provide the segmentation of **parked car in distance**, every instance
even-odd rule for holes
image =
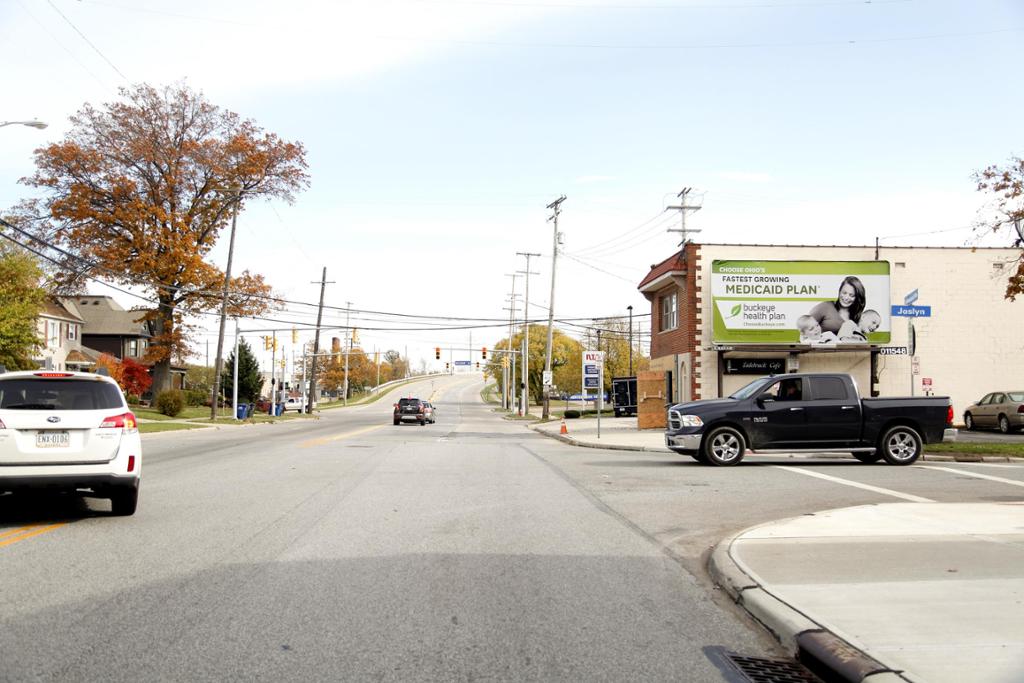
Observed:
[[[110,499],[113,515],[133,515],[137,507],[141,469],[141,442],[135,416],[130,410],[117,383],[109,377],[89,373],[38,371],[4,373],[0,367],[0,492],[46,489]]]
[[[299,397],[287,397],[283,405],[283,412],[286,412],[290,410],[301,412],[305,410],[306,404],[306,396],[301,396]]]
[[[1019,430],[1024,426],[1024,391],[991,392],[965,409],[964,416],[965,428],[969,430],[981,428],[994,428],[1005,434]]]
[[[727,466],[739,464],[747,450],[786,452],[845,452],[868,464],[883,459],[891,465],[910,465],[920,457],[924,444],[955,440],[957,432],[952,428],[953,410],[949,397],[861,398],[856,383],[849,374],[784,374],[757,379],[727,398],[696,401],[674,405],[669,409],[665,443],[674,452],[689,455],[704,464]]]
[[[427,407],[428,403],[418,398],[410,397],[399,399],[399,402],[394,404],[393,424],[398,425],[404,422],[417,422],[422,426],[427,423]]]

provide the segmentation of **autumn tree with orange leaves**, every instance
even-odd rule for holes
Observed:
[[[207,259],[236,207],[241,211],[250,200],[275,198],[291,202],[309,183],[304,147],[262,130],[255,123],[216,106],[183,84],[158,89],[145,84],[121,89],[121,100],[96,108],[87,103],[71,120],[72,127],[63,140],[35,150],[36,173],[21,182],[43,191],[43,197],[23,201],[11,215],[49,247],[61,264],[57,276],[63,287],[73,290],[86,277],[142,287],[157,305],[148,315],[155,332],[146,360],[153,361],[154,392],[170,388],[170,358],[189,355],[187,317],[218,310],[225,272]],[[258,315],[271,308],[271,289],[261,275],[245,271],[231,279],[228,315]]]
[[[1005,294],[1005,298],[1013,302],[1018,295],[1024,295],[1024,158],[1012,157],[1004,166],[992,165],[974,174],[978,190],[992,195],[991,218],[982,221],[981,229],[997,233],[1008,230],[1014,247],[1023,248],[1015,262],[1016,267],[1009,275]]]

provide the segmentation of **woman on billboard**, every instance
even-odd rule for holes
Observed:
[[[831,332],[838,335],[845,322],[851,321],[856,325],[860,325],[860,319],[866,304],[866,295],[864,286],[860,279],[854,276],[847,276],[841,283],[837,299],[833,302],[829,301],[820,302],[808,314],[820,324],[822,332]]]

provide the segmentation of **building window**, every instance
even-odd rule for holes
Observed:
[[[676,329],[678,323],[677,310],[677,295],[674,291],[673,293],[661,297],[661,309],[660,330],[664,331]]]
[[[73,341],[77,340],[78,325],[69,323],[68,328],[68,340]]]
[[[48,346],[51,348],[58,348],[60,341],[60,334],[59,323],[55,322],[48,322]]]
[[[137,339],[130,339],[128,342],[128,356],[133,357],[137,357],[139,350],[138,346],[139,340]]]

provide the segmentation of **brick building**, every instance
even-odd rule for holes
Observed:
[[[865,395],[949,395],[959,417],[965,407],[990,391],[1020,389],[1024,379],[1024,303],[1004,300],[1006,277],[1021,253],[1018,249],[762,245],[687,244],[683,250],[654,265],[637,287],[652,304],[651,370],[671,374],[671,402],[727,396],[758,376],[786,372],[844,372],[852,374]],[[878,281],[870,306],[880,314],[882,326],[858,343],[829,344],[805,341],[791,321],[821,302],[835,299],[841,264],[848,263],[870,274],[861,279]],[[760,293],[731,297],[722,297],[721,264],[756,262],[789,270],[832,265],[836,274],[821,276],[826,285],[784,300]],[[726,323],[730,312],[759,307],[758,301],[772,303],[768,308],[791,309],[788,332],[767,329],[738,333]],[[931,308],[929,317],[914,318],[915,348],[911,357],[909,321],[890,307],[903,304],[905,295],[917,291],[917,303]],[[808,281],[809,276],[764,276],[759,281]],[[715,287],[721,300],[715,305]]]

